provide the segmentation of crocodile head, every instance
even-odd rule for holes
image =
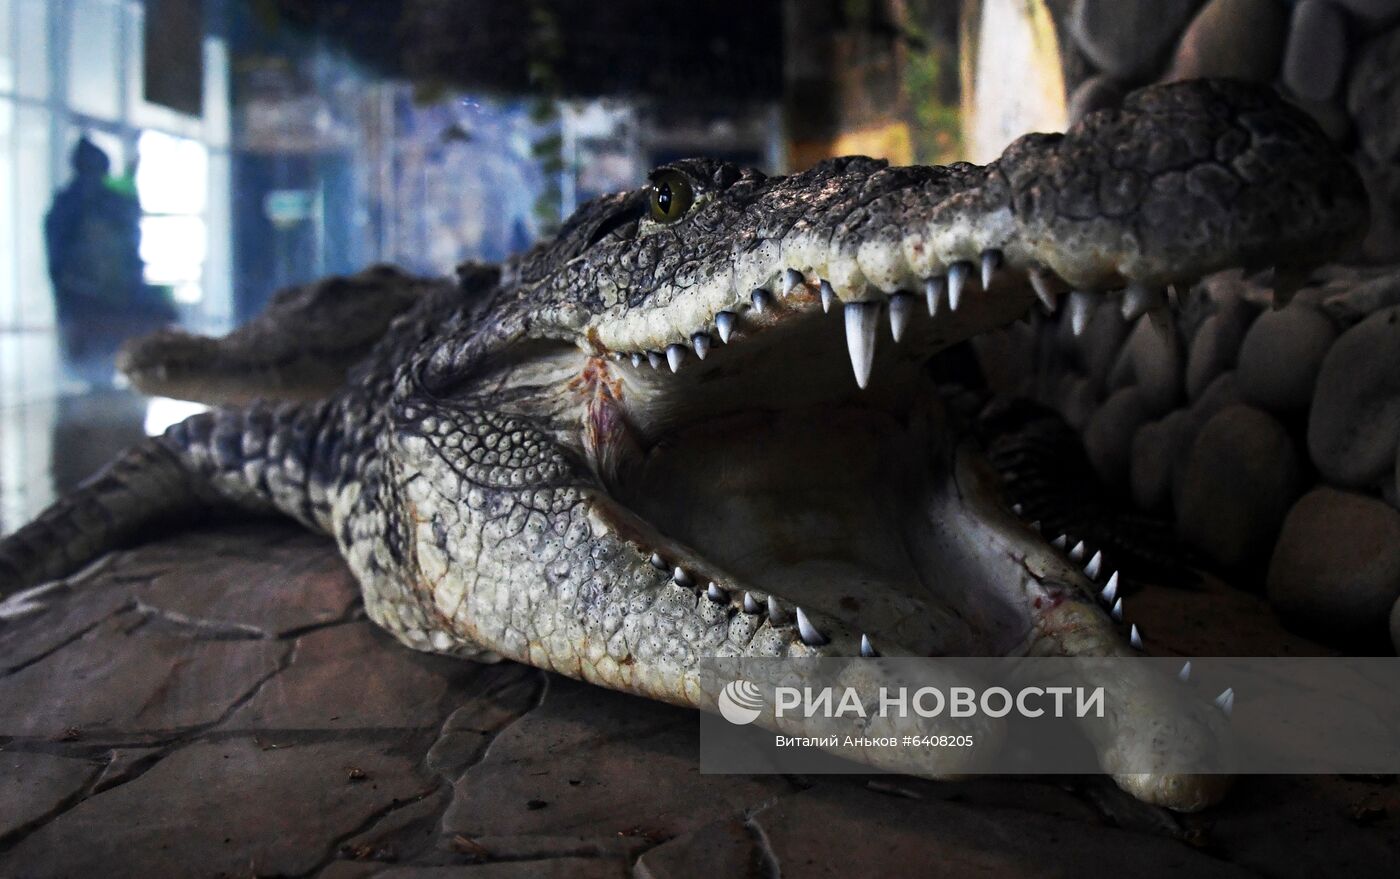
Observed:
[[[1236,84],[1192,82],[1138,91],[1118,111],[1093,114],[1064,135],[1028,135],[988,166],[895,167],[867,158],[835,159],[789,177],[770,177],[720,161],[682,161],[656,170],[648,187],[596,200],[579,211],[557,237],[508,264],[496,293],[477,310],[471,342],[437,345],[413,379],[414,391],[441,400],[467,395],[489,401],[495,418],[529,418],[591,480],[589,540],[615,539],[658,570],[626,572],[626,584],[643,599],[628,606],[664,620],[617,657],[603,627],[596,656],[572,671],[602,683],[689,703],[684,671],[697,654],[897,655],[1127,654],[1130,638],[1096,599],[1113,572],[1079,547],[1056,547],[1003,504],[996,479],[944,416],[926,366],[935,351],[1054,304],[1064,291],[1117,295],[1131,311],[1168,307],[1165,289],[1229,266],[1297,268],[1326,260],[1360,235],[1367,206],[1360,182],[1316,127],[1269,92]],[[1167,774],[1124,774],[1118,781],[1141,797],[1181,808],[1199,807],[1219,794],[1219,781]],[[549,638],[517,644],[476,630],[477,640],[538,663]],[[1126,719],[1115,749],[1147,747],[1143,728]]]

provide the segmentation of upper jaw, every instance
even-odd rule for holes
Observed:
[[[1364,233],[1369,208],[1357,173],[1308,118],[1267,90],[1234,83],[1195,81],[1148,88],[1128,96],[1121,111],[1091,114],[1063,135],[1026,135],[990,166],[893,167],[868,159],[831,160],[803,173],[721,190],[687,216],[653,236],[603,239],[589,258],[569,268],[546,296],[566,303],[591,294],[588,310],[570,310],[569,327],[592,353],[643,357],[717,343],[733,320],[749,321],[755,289],[777,299],[799,284],[839,305],[883,300],[903,291],[921,298],[931,283],[952,292],[961,276],[978,279],[986,260],[1030,281],[1048,307],[1059,292],[1128,290],[1145,307],[1160,305],[1165,288],[1231,266],[1296,268],[1324,262]],[[945,328],[946,343],[992,328],[983,320]]]
[[[600,342],[594,350],[616,362],[615,371],[630,393],[655,399],[662,409],[670,397],[683,394],[689,411],[704,406],[704,397],[729,387],[728,378],[764,372],[765,381],[745,383],[742,394],[750,400],[777,393],[785,403],[804,390],[826,385],[831,364],[836,363],[846,377],[831,387],[877,393],[891,383],[879,374],[890,372],[897,383],[901,370],[911,364],[920,365],[939,349],[1025,316],[1036,301],[1035,289],[1024,274],[1006,266],[1000,252],[990,251],[978,263],[956,266],[949,277],[934,277],[917,291],[899,290],[887,295],[872,286],[857,300],[844,301],[825,279],[793,269],[785,270],[775,279],[726,302],[712,313],[697,300],[690,303],[695,322],[682,330],[662,330],[653,337],[670,341],[634,350],[610,350]]]

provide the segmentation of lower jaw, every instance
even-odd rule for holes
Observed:
[[[611,475],[608,487],[614,497],[668,538],[685,545],[726,580],[842,621],[854,631],[869,633],[882,653],[912,655],[1005,655],[1024,651],[1032,637],[1036,585],[1025,561],[1042,540],[1003,509],[989,475],[958,464],[968,456],[945,425],[933,388],[924,380],[899,409],[876,409],[852,403],[736,413],[672,432],[631,453]]]

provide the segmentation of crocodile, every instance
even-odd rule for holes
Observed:
[[[383,336],[354,367],[328,354],[320,381],[335,388],[318,400],[259,400],[197,414],[138,446],[0,543],[0,580],[6,592],[66,575],[100,554],[219,507],[283,514],[333,537],[361,586],[367,615],[409,647],[480,661],[513,660],[649,698],[709,708],[693,677],[705,657],[1133,655],[1143,643],[1100,599],[1119,584],[1102,555],[1042,533],[1009,505],[975,438],[940,398],[928,365],[938,351],[1056,304],[1067,293],[1122,297],[1125,310],[1170,309],[1169,289],[1230,266],[1291,273],[1338,256],[1362,236],[1369,210],[1360,179],[1313,122],[1265,88],[1213,80],[1148,87],[1056,134],[1027,134],[989,165],[897,166],[865,157],[836,158],[784,177],[705,158],[673,162],[650,173],[647,185],[583,204],[554,237],[496,266],[466,265],[456,284],[421,284],[393,306],[318,332]],[[1224,796],[1226,776],[1109,770],[1119,785],[1142,800],[1180,810],[1201,809]],[[1105,767],[1153,744],[1140,719],[1126,718],[1100,752]],[[234,341],[209,397],[244,399],[225,379],[257,349],[255,332]],[[293,323],[307,297],[284,296],[267,326]],[[200,368],[190,364],[164,378],[191,390]],[[141,385],[160,389],[160,369],[142,369]]]

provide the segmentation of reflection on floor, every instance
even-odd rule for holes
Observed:
[[[35,516],[59,494],[73,488],[113,458],[120,450],[141,440],[148,433],[161,433],[166,426],[198,409],[190,404],[161,399],[149,399],[130,391],[101,390],[8,407],[0,411],[0,533],[9,533]]]

